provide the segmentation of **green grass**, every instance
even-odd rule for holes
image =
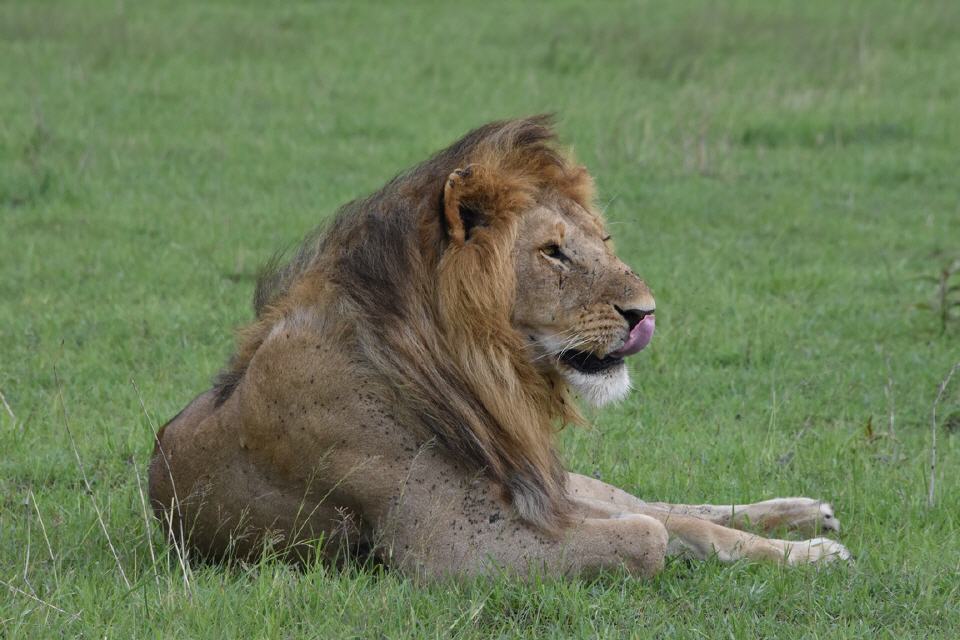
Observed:
[[[0,580],[0,637],[575,637],[954,637],[960,624],[960,436],[943,427],[938,434],[936,505],[926,507],[931,408],[938,384],[960,355],[960,320],[941,330],[938,311],[915,306],[935,299],[936,287],[927,281],[960,254],[960,4],[953,2],[733,2],[722,9],[707,2],[537,3],[309,3],[268,8],[265,3],[23,2],[0,3],[0,388],[10,409],[0,408]],[[601,476],[642,497],[672,501],[744,502],[787,494],[833,500],[857,563],[823,570],[675,562],[646,584],[620,575],[528,585],[507,580],[426,587],[368,570],[299,572],[275,563],[180,571],[142,511],[136,477],[144,478],[154,429],[204,388],[231,350],[231,328],[247,320],[255,268],[277,248],[290,245],[337,208],[486,120],[545,111],[559,112],[561,133],[595,174],[620,254],[652,284],[658,300],[658,337],[634,365],[637,390],[626,403],[594,416],[595,430],[563,433],[562,444],[571,468]],[[960,419],[959,379],[938,408],[946,423]],[[59,390],[93,494],[86,493],[65,428]],[[95,499],[131,587],[125,585],[93,508]],[[896,439],[884,437],[893,411]]]

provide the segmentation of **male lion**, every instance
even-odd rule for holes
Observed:
[[[268,548],[302,562],[318,549],[329,561],[362,551],[406,574],[431,578],[506,572],[587,575],[619,566],[644,577],[660,571],[667,553],[718,559],[761,558],[793,564],[850,557],[843,545],[825,538],[802,541],[767,539],[728,526],[839,530],[830,505],[803,497],[732,506],[648,503],[602,482],[565,471],[552,444],[558,425],[582,422],[570,392],[597,406],[623,398],[630,386],[624,358],[646,347],[654,331],[654,300],[646,284],[614,254],[585,169],[555,147],[548,117],[533,118],[484,125],[366,198],[344,206],[329,227],[308,239],[289,263],[260,277],[254,298],[256,320],[241,332],[237,352],[212,386],[158,432],[150,472],[150,494],[157,516],[178,547],[209,557],[252,557]]]

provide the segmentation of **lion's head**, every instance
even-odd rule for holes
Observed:
[[[641,350],[650,342],[654,328],[654,300],[646,284],[614,254],[611,242],[598,213],[574,200],[558,194],[545,199],[523,215],[513,252],[517,285],[512,324],[528,341],[531,360],[540,367],[554,367],[578,395],[597,406],[622,399],[629,390],[630,384],[624,358]]]
[[[262,277],[254,299],[258,321],[242,333],[240,349],[216,383],[220,403],[229,396],[261,343],[276,324],[322,305],[322,313],[338,315],[351,329],[348,346],[380,382],[378,392],[402,426],[436,439],[455,456],[469,461],[500,482],[526,520],[549,530],[563,522],[566,510],[565,474],[552,445],[556,426],[583,421],[567,393],[571,389],[596,405],[621,398],[630,387],[623,359],[645,347],[652,336],[654,301],[645,283],[615,256],[601,216],[593,202],[593,184],[588,172],[555,146],[548,117],[492,123],[479,128],[367,198],[345,205],[330,226],[313,235],[287,265]]]

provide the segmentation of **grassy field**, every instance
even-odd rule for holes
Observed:
[[[955,2],[735,2],[722,9],[707,2],[521,3],[308,3],[267,8],[266,3],[21,2],[0,5],[0,423],[0,637],[743,637],[957,637],[960,612],[960,378],[939,403],[935,504],[927,507],[932,408],[939,383],[960,357],[960,320],[940,321],[931,278],[960,254],[960,6]],[[505,580],[423,588],[376,571],[295,570],[270,562],[230,568],[178,568],[142,507],[140,491],[155,429],[207,385],[232,348],[231,328],[247,320],[255,268],[277,248],[290,245],[344,202],[373,188],[485,120],[557,111],[562,135],[595,174],[621,255],[655,288],[659,329],[652,348],[634,360],[636,391],[624,404],[592,416],[596,428],[562,434],[563,454],[573,469],[599,475],[642,497],[678,502],[740,502],[803,494],[833,501],[857,564],[816,570],[761,565],[671,562],[661,576],[645,584],[620,575],[528,585]],[[67,427],[91,488],[87,492]]]

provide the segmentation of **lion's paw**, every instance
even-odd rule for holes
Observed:
[[[830,503],[803,497],[797,498],[779,498],[755,505],[762,508],[756,519],[763,523],[766,529],[770,529],[781,526],[798,531],[806,535],[815,535],[825,532],[836,534],[840,532],[840,524]],[[751,515],[748,510],[747,516]]]
[[[840,523],[836,516],[831,504],[818,500],[807,498],[797,498],[790,524],[793,529],[811,534],[822,532],[840,533]]]
[[[839,560],[850,561],[852,556],[848,549],[837,541],[827,538],[820,537],[807,540],[788,543],[785,552],[785,563],[792,565],[807,563],[827,563]]]
[[[819,514],[810,523],[814,528],[818,527],[822,530],[828,530],[838,534],[840,530],[840,523],[836,516],[832,506],[828,503],[816,501]]]

